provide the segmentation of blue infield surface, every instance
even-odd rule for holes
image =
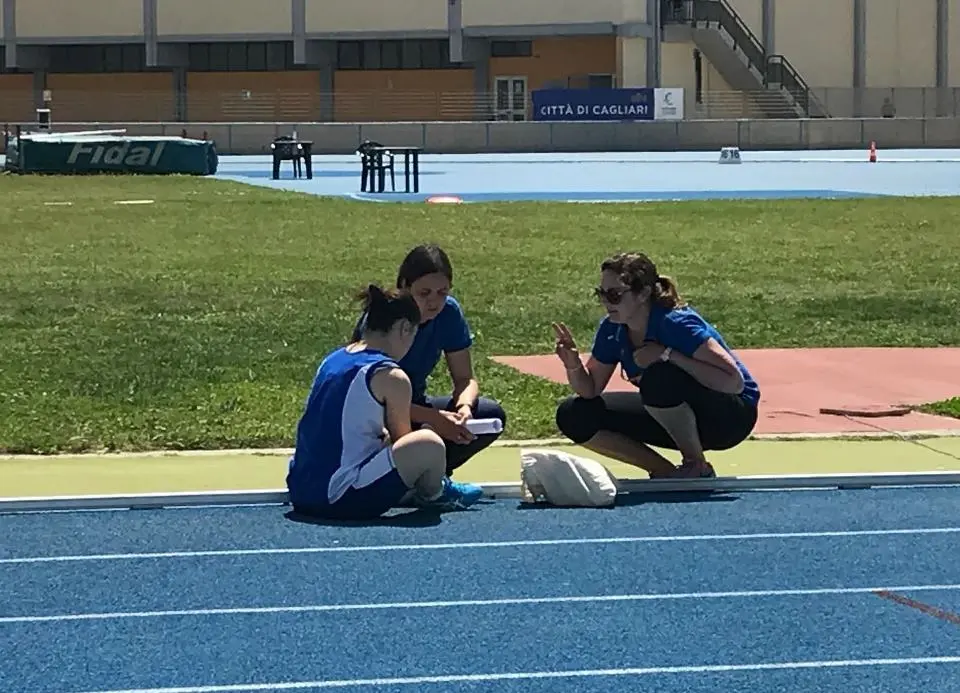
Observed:
[[[389,691],[587,693],[615,690],[673,692],[806,691],[955,693],[960,674],[960,534],[956,488],[917,488],[849,491],[796,491],[630,497],[611,510],[525,508],[510,500],[493,501],[470,511],[438,515],[399,510],[392,518],[364,525],[303,523],[280,506],[19,514],[0,516],[0,690],[4,693],[203,693],[347,690],[376,693]]]
[[[272,180],[270,159],[266,156],[222,156],[217,178],[317,195],[342,197],[367,202],[423,202],[433,196],[454,196],[466,203],[531,201],[554,202],[643,202],[724,199],[866,198],[895,195],[960,195],[960,150],[881,149],[878,163],[869,164],[867,151],[835,150],[811,151],[743,151],[741,166],[719,165],[717,152],[661,152],[422,155],[420,163],[420,190],[406,194],[402,156],[396,160],[396,193],[388,185],[386,193],[361,193],[359,157],[321,154],[313,156],[313,180],[294,179],[290,164],[283,165],[280,180]]]

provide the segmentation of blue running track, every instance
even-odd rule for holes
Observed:
[[[803,491],[626,498],[612,510],[528,509],[506,499],[442,517],[408,510],[369,525],[304,523],[281,506],[13,514],[0,517],[0,690],[4,693],[222,693],[248,691],[434,691],[438,693],[607,693],[612,690],[708,693],[745,691],[903,693],[955,693],[960,676],[960,521],[956,488]]]
[[[867,151],[744,151],[741,166],[719,165],[717,152],[635,152],[613,153],[425,155],[420,159],[421,184],[419,193],[404,193],[403,159],[397,160],[396,181],[399,190],[376,194],[360,192],[360,165],[357,156],[317,155],[313,159],[314,180],[294,179],[289,163],[282,169],[280,181],[271,180],[271,165],[268,156],[222,156],[217,178],[316,195],[340,197],[367,202],[424,202],[428,197],[452,195],[467,203],[529,201],[564,202],[639,202],[736,199],[863,198],[886,196],[960,195],[960,150],[880,150],[879,163],[869,164]]]

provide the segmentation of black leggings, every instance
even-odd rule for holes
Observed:
[[[622,434],[635,441],[662,448],[677,450],[677,445],[666,431],[646,410],[644,405],[659,408],[671,408],[687,403],[694,412],[703,450],[727,450],[737,445],[749,436],[756,424],[758,413],[757,408],[736,395],[721,393],[707,388],[680,367],[667,363],[657,363],[646,369],[639,383],[639,392],[612,392],[590,399],[574,396],[568,398],[559,405],[556,414],[556,422],[561,432],[575,443],[584,444],[601,430]]]
[[[477,454],[488,447],[502,435],[503,431],[499,433],[477,435],[471,443],[461,444],[445,441],[446,447],[446,474],[450,475]],[[494,400],[486,397],[480,397],[473,404],[473,419],[498,418],[506,426],[506,414],[501,405]],[[454,402],[451,396],[428,396],[423,400],[414,402],[420,405],[450,411],[454,410]]]

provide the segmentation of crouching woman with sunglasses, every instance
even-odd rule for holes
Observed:
[[[654,263],[642,253],[622,253],[605,260],[601,266],[601,284],[595,291],[608,312],[596,332],[589,358],[584,365],[569,329],[561,323],[552,325],[556,334],[556,352],[566,368],[568,381],[575,394],[562,402],[555,415],[560,432],[574,442],[603,455],[645,469],[652,478],[716,476],[704,450],[728,450],[747,438],[757,423],[760,388],[742,362],[734,355],[714,326],[682,301],[672,279],[660,276]],[[635,385],[638,391],[604,392],[617,366],[625,378]],[[683,458],[679,469],[652,447],[678,450]]]

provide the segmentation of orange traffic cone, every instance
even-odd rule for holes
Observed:
[[[870,148],[869,159],[870,163],[877,163],[877,149],[875,141],[871,141]]]

